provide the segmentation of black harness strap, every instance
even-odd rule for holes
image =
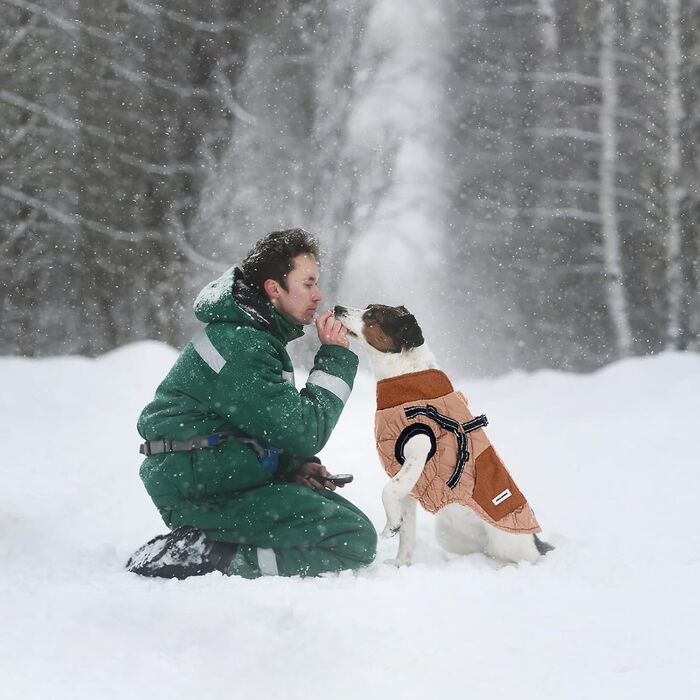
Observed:
[[[449,488],[454,489],[460,480],[470,456],[468,448],[468,433],[488,425],[488,420],[486,416],[482,415],[463,423],[442,414],[430,405],[424,406],[414,406],[403,409],[407,418],[414,418],[418,416],[424,416],[434,421],[442,428],[456,435],[457,447],[457,461],[454,471],[446,483]]]
[[[430,450],[425,460],[426,464],[433,457],[437,449],[437,444],[435,435],[432,429],[428,426],[422,423],[416,423],[410,424],[402,431],[397,440],[395,446],[395,458],[402,466],[405,462],[404,449],[407,442],[413,437],[419,434],[424,434],[429,438],[431,445]]]
[[[488,424],[488,420],[485,414],[480,416],[476,417],[470,421],[463,423],[462,427],[465,432],[471,432],[477,429],[486,427]]]

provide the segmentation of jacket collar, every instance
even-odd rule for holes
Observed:
[[[408,402],[434,399],[452,393],[454,389],[449,379],[441,370],[430,369],[401,375],[378,381],[376,389],[377,403],[377,410],[391,408]]]
[[[291,341],[300,337],[304,334],[303,326],[294,323],[278,312],[264,296],[245,279],[241,270],[235,268],[232,292],[233,299],[244,312],[263,330],[269,333],[286,344]]]

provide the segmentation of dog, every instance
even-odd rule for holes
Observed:
[[[387,520],[382,536],[400,535],[397,556],[387,562],[399,566],[411,565],[415,547],[416,501],[437,517],[436,539],[445,550],[460,554],[481,552],[500,562],[533,562],[554,548],[536,536],[541,530],[532,510],[495,451],[483,429],[488,422],[485,416],[472,417],[465,396],[454,390],[447,376],[440,370],[415,318],[404,306],[394,307],[371,303],[365,310],[335,306],[333,315],[347,328],[348,334],[367,349],[377,383],[377,411],[375,425],[378,452],[385,469],[391,478],[381,493]]]

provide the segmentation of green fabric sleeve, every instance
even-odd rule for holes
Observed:
[[[326,443],[341,414],[344,401],[332,391],[344,385],[350,390],[357,370],[358,358],[354,353],[338,346],[324,346],[318,351],[310,379],[316,370],[318,380],[332,388],[310,383],[300,392],[283,377],[283,347],[269,335],[258,331],[239,328],[237,332],[229,337],[225,347],[217,343],[227,360],[215,383],[212,406],[232,424],[259,440],[267,442],[292,455],[309,456],[317,454]]]

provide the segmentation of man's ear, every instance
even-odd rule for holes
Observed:
[[[266,294],[271,301],[278,298],[280,294],[279,284],[275,280],[271,279],[266,279],[263,285],[263,288]]]

